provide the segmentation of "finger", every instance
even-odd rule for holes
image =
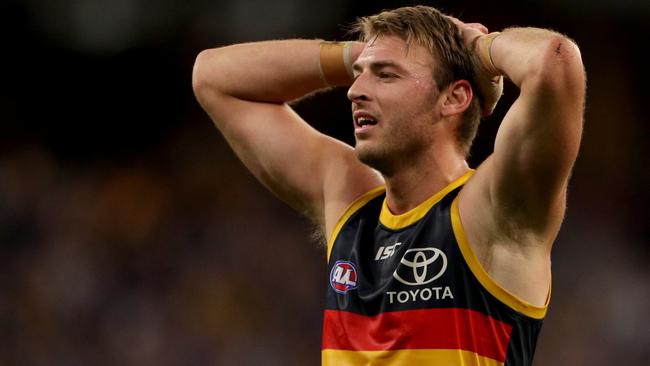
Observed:
[[[473,40],[479,37],[484,35],[484,33],[479,30],[475,28],[467,27],[461,29],[461,34],[464,40],[467,45],[471,45],[473,42]]]
[[[475,29],[479,31],[484,34],[488,34],[489,33],[488,28],[483,25],[479,23],[465,23],[465,26],[469,28]]]

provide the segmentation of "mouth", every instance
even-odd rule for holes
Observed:
[[[367,113],[363,112],[355,112],[353,116],[354,121],[356,129],[357,128],[363,128],[365,127],[377,125],[378,121],[375,117]]]
[[[369,125],[376,125],[377,123],[377,121],[373,119],[363,117],[365,118],[360,118],[356,120],[356,125],[359,127],[363,127]]]

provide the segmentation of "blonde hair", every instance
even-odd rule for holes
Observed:
[[[469,107],[464,113],[456,132],[456,136],[461,150],[467,156],[472,143],[476,135],[481,116],[480,97],[477,92],[474,81],[474,74],[470,54],[464,43],[457,26],[447,17],[435,8],[420,5],[411,7],[403,7],[391,10],[387,10],[375,15],[358,18],[351,28],[351,33],[358,33],[360,40],[366,42],[378,36],[385,35],[399,37],[409,45],[420,45],[429,51],[437,66],[433,71],[433,79],[441,91],[456,80],[465,80],[469,81],[474,91],[474,97]]]

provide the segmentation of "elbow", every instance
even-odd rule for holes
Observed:
[[[520,86],[521,90],[544,96],[550,100],[562,100],[568,103],[584,103],[584,98],[586,91],[586,74],[578,46],[570,39],[560,34],[551,32],[529,60],[529,66]]]
[[[192,77],[192,88],[195,96],[200,103],[212,87],[209,75],[210,55],[212,50],[204,50],[198,54],[193,66]]]
[[[220,48],[202,50],[197,56],[193,65],[192,78],[192,88],[196,98],[202,105],[219,97],[225,95],[229,95],[229,83],[227,78],[229,67],[226,57]]]
[[[553,90],[571,93],[584,94],[586,78],[584,67],[580,51],[576,43],[567,37],[559,34],[553,33],[541,48],[541,55],[537,69],[536,76],[532,78],[538,87],[547,88]]]
[[[545,63],[551,68],[551,72],[555,74],[559,74],[568,78],[579,79],[584,80],[585,73],[580,50],[576,43],[567,37],[561,35],[557,35],[549,41],[544,57]]]

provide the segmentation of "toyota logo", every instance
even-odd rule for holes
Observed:
[[[422,285],[427,284],[435,280],[444,274],[447,266],[447,259],[444,253],[439,249],[431,247],[429,248],[417,248],[407,250],[402,258],[398,267],[393,274],[394,278],[406,285]]]

